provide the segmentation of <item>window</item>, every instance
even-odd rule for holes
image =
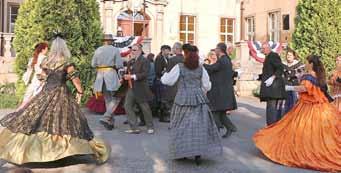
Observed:
[[[17,5],[10,5],[9,8],[9,30],[12,34],[14,32],[15,22],[18,14],[19,8],[19,6]]]
[[[280,38],[279,39],[280,35],[280,28],[279,24],[280,26],[279,16],[279,12],[272,12],[274,13],[269,13],[268,24],[268,29],[269,41],[273,41],[278,42]]]
[[[287,15],[283,15],[283,30],[290,30],[290,17],[288,13]]]
[[[220,23],[220,41],[226,43],[234,43],[234,19],[228,18],[221,18]]]
[[[254,41],[255,39],[255,18],[253,17],[249,17],[247,18],[246,19],[246,26],[247,30],[246,31],[247,39],[250,41]]]
[[[194,44],[195,40],[195,32],[196,18],[195,16],[185,15],[181,15],[180,18],[180,25],[179,23],[180,31],[180,41],[184,43],[189,43]]]

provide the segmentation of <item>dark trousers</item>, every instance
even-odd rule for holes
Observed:
[[[232,122],[228,116],[226,115],[226,111],[216,111],[212,112],[213,114],[213,116],[215,120],[216,125],[218,128],[225,127],[227,131],[232,131],[237,128],[236,127]]]
[[[131,129],[136,130],[138,125],[137,117],[136,112],[135,106],[137,105],[141,110],[145,121],[146,123],[147,128],[152,129],[153,127],[152,113],[149,106],[148,102],[137,102],[137,101],[133,92],[131,89],[129,89],[126,95],[124,107],[128,116],[128,119]]]
[[[284,114],[288,113],[294,106],[296,104],[298,97],[297,98],[297,93],[294,91],[289,91],[288,94],[288,96],[286,100],[285,101],[285,107]]]
[[[282,116],[282,100],[268,100],[266,106],[266,119],[267,125],[270,125],[280,120]]]
[[[113,121],[114,121],[114,116],[113,118],[112,113],[114,110],[118,105],[121,99],[114,97],[115,92],[113,91],[108,91],[106,88],[105,82],[104,84],[103,82],[102,91],[104,97],[106,109],[106,112],[104,113],[104,117]]]
[[[170,119],[170,115],[171,109],[173,105],[173,101],[163,100],[161,103],[161,108],[160,113],[161,111],[160,115],[160,119],[165,120],[167,119],[168,120]]]

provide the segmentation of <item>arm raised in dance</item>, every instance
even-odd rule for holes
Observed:
[[[171,70],[172,71],[164,73],[162,77],[161,78],[161,82],[165,85],[173,86],[177,81],[179,77],[180,73],[180,70],[179,65],[175,65]]]

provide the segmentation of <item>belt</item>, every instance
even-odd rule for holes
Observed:
[[[96,69],[98,72],[102,72],[114,70],[115,69],[111,66],[97,66]]]

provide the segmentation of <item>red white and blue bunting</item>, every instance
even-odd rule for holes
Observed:
[[[261,51],[262,42],[258,41],[248,41],[248,46],[250,51],[249,52],[251,57],[252,57],[258,62],[263,63],[265,59],[265,56]],[[269,41],[270,49],[271,47],[272,51],[277,53],[280,54],[282,50],[282,44],[278,42]]]
[[[141,44],[143,40],[143,37],[141,36],[126,36],[124,37],[114,37],[113,46],[119,49],[122,57],[125,57],[130,53],[131,49],[130,51],[129,47],[135,44]]]

